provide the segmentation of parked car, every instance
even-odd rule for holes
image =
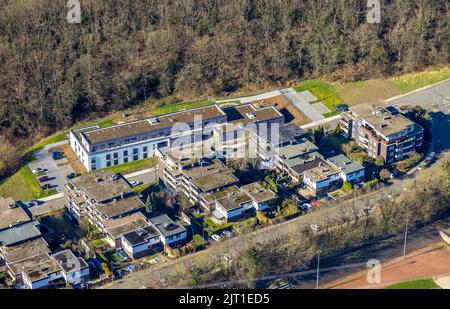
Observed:
[[[233,233],[230,231],[226,230],[222,232],[222,235],[226,238],[231,238],[233,237]]]
[[[45,182],[49,181],[49,177],[47,176],[43,176],[37,179],[39,180],[37,181],[41,182]]]
[[[138,186],[142,184],[142,182],[135,181],[131,181],[133,182],[130,182],[131,187],[134,187]]]
[[[309,212],[312,210],[313,206],[307,203],[301,205],[300,204],[299,209],[301,209],[302,211]]]
[[[214,241],[218,242],[222,239],[221,238],[219,235],[215,234],[214,233],[211,237]]]
[[[335,107],[336,111],[341,112],[345,112],[349,110],[349,109],[348,105],[344,104],[341,104]]]
[[[76,173],[72,173],[68,175],[67,174],[67,179],[73,179],[77,177],[77,174]]]
[[[63,158],[64,156],[64,154],[63,153],[59,151],[56,151],[52,153],[53,159],[55,160],[59,160]]]
[[[31,208],[35,206],[37,206],[40,204],[36,201],[34,200],[27,202],[24,204],[29,208]]]
[[[33,169],[32,172],[34,174],[38,174],[43,172],[45,171],[41,168],[35,168],[37,169]]]
[[[49,184],[44,184],[46,185],[42,185],[41,188],[43,190],[48,190],[52,188],[53,187]]]
[[[316,232],[319,232],[320,228],[317,224],[311,224],[311,229]]]

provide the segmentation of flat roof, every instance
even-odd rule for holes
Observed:
[[[52,256],[60,266],[66,274],[74,271],[78,271],[88,267],[88,265],[83,258],[77,258],[72,251],[68,250],[65,250],[58,253],[53,254]]]
[[[109,218],[118,217],[116,216],[125,215],[131,212],[136,211],[146,206],[144,204],[138,196],[137,195],[126,197],[122,199],[118,199],[112,202],[104,204],[99,204],[98,202],[95,206],[99,212],[105,215]]]
[[[247,193],[255,202],[260,203],[266,202],[269,201],[273,200],[278,197],[277,196],[274,192],[269,189],[264,188],[260,182],[255,182],[241,187],[241,189]]]
[[[349,158],[342,154],[326,159],[341,169],[342,173],[349,174],[360,171],[366,169],[361,164],[355,161],[350,160]]]
[[[26,222],[30,221],[31,219],[24,209],[18,206],[15,201],[11,198],[4,198],[0,197],[0,230]]]
[[[203,161],[201,160],[208,161],[204,158],[211,156],[214,152],[209,148],[205,149],[203,142],[201,146],[195,145],[186,145],[182,147],[171,148],[163,149],[161,152],[168,157],[173,161],[182,166],[187,166]]]
[[[134,246],[144,243],[154,238],[159,237],[159,232],[152,226],[149,226],[129,232],[123,235],[122,237],[126,239],[128,243]]]
[[[186,228],[183,226],[178,222],[173,221],[169,216],[165,215],[161,215],[150,219],[150,221],[160,232],[164,237],[168,237],[179,234],[183,232],[186,232]]]
[[[47,244],[44,239],[41,237],[36,239],[17,245],[4,248],[5,255],[5,259],[10,263],[12,263],[38,254],[50,252]]]
[[[232,193],[228,194],[227,196],[221,199],[217,200],[217,204],[218,202],[222,207],[228,211],[240,208],[242,204],[252,202],[252,198],[246,193],[242,191],[238,191],[240,192]]]
[[[301,140],[306,133],[306,131],[299,126],[294,124],[288,124],[279,127],[279,132],[272,132],[273,128],[271,127],[268,128],[267,137],[260,137],[268,143],[272,143],[278,145],[289,143],[295,143]]]
[[[250,123],[256,123],[284,117],[275,107],[271,106],[257,109],[253,104],[245,104],[226,108],[225,107],[224,111],[227,116],[228,123],[239,123],[244,125]]]
[[[377,102],[366,103],[354,106],[350,108],[351,112],[356,114],[363,119],[372,126],[375,130],[379,132],[386,137],[400,132],[405,130],[409,127],[413,125],[414,123],[403,115],[396,113],[392,113],[387,109],[388,105],[383,101],[375,101]]]
[[[322,159],[323,157],[319,152],[315,151],[313,152],[299,155],[299,156],[292,158],[283,160],[283,164],[295,170],[297,166],[306,164],[313,161]]]
[[[10,246],[27,240],[36,238],[42,235],[38,228],[39,223],[35,221],[33,222],[29,222],[6,230],[0,231],[0,243],[6,246]]]
[[[237,183],[240,180],[234,175],[233,175],[231,171],[226,171],[224,172],[219,172],[192,180],[192,182],[197,188],[201,189],[205,192],[207,192]]]
[[[299,164],[292,166],[291,169],[295,171],[298,175],[300,175],[306,171],[307,171],[319,166],[323,161],[323,157],[319,157],[309,161]]]
[[[149,226],[149,224],[144,215],[140,212],[128,216],[120,218],[107,220],[104,224],[107,230],[114,238],[118,238],[124,234],[144,227]]]
[[[110,171],[105,170],[97,172],[84,175],[71,180],[71,183],[88,195],[89,197],[94,199],[99,202],[110,200],[119,196],[133,192],[131,188],[127,182],[121,177]]]
[[[126,123],[114,125],[108,127],[91,129],[83,132],[82,133],[91,144],[97,144],[121,138],[124,138],[159,130],[169,128],[173,126],[177,123],[183,123],[190,124],[194,123],[195,118],[201,116],[203,121],[220,117],[225,115],[223,111],[216,105],[209,106],[191,109],[145,119]]]
[[[220,190],[207,193],[203,193],[202,196],[207,202],[211,203],[226,196],[231,193],[235,192],[239,192],[241,190],[236,186],[229,186],[231,187],[227,187]]]
[[[307,175],[311,178],[316,182],[322,181],[323,180],[334,174],[339,173],[339,169],[334,166],[330,164],[323,160],[321,161],[317,167],[315,167],[309,170],[305,171],[305,175]]]
[[[33,282],[35,282],[47,278],[51,274],[60,271],[61,269],[58,263],[53,259],[52,259],[48,253],[43,253],[36,255],[8,265],[15,274],[23,273]]]
[[[184,175],[189,178],[194,185],[198,188],[206,192],[229,185],[236,184],[239,180],[234,174],[233,176],[233,170],[229,168],[218,159],[211,160],[203,160],[202,165],[191,168],[183,171]]]
[[[302,138],[298,140],[298,141],[281,146],[278,148],[278,152],[286,159],[289,159],[297,157],[307,153],[318,151],[319,149],[317,146],[305,138]]]

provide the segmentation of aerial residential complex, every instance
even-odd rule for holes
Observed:
[[[221,237],[211,232],[205,237],[205,226],[210,225],[214,231],[222,227],[262,218],[266,222],[284,215],[280,209],[292,191],[304,201],[295,206],[293,200],[294,216],[313,207],[308,203],[332,199],[341,192],[344,184],[356,185],[365,182],[366,166],[333,151],[322,149],[312,142],[311,135],[295,123],[285,124],[285,116],[273,106],[258,108],[251,103],[222,108],[215,105],[104,127],[94,126],[71,131],[69,139],[71,147],[89,173],[68,179],[64,187],[65,201],[65,217],[80,225],[85,223],[98,233],[96,241],[106,246],[110,255],[116,255],[115,259],[129,263],[160,254],[170,256],[193,247],[194,236],[217,241]],[[78,286],[89,280],[93,255],[97,256],[98,247],[92,248],[93,239],[79,240],[84,251],[63,248],[51,251],[38,220],[34,220],[25,204],[9,199],[0,198],[0,261],[17,286],[33,289],[66,285]],[[353,106],[339,121],[340,133],[349,139],[355,139],[359,146],[372,158],[382,157],[389,163],[400,161],[422,146],[424,130],[394,109],[381,102]],[[134,176],[117,174],[106,168],[153,157],[159,162],[153,171],[138,171]],[[152,193],[142,191],[141,182],[129,180],[142,174],[148,179],[145,185],[158,181],[156,192],[162,195],[165,204],[175,206],[170,211],[167,206],[153,211]],[[254,164],[256,177],[248,181],[243,164]]]
[[[423,145],[423,141],[424,129],[401,114],[396,108],[389,106],[383,101],[377,101],[377,102],[362,104],[351,108],[349,112],[344,115],[340,122],[342,133],[345,137],[354,139],[362,149],[366,151],[369,156],[373,158],[382,157],[386,163],[393,163],[404,159]]]
[[[252,104],[228,108],[223,110],[216,105],[187,110],[151,118],[130,122],[118,124],[103,128],[96,126],[72,130],[70,134],[70,144],[75,153],[88,171],[95,170],[153,157],[157,149],[167,147],[186,145],[201,142],[212,137],[214,128],[227,123],[238,123],[243,126],[251,127],[257,129],[259,123],[283,123],[285,117],[273,107],[268,107],[256,109]]]

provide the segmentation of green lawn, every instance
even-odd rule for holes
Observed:
[[[10,177],[4,180],[0,184],[0,196],[7,197],[11,197],[16,200],[29,201],[27,200],[43,198],[57,193],[55,189],[46,190],[42,190],[38,182],[26,164],[21,169]]]
[[[394,78],[392,80],[397,86],[402,93],[407,93],[414,90],[445,80],[450,78],[450,66],[439,70],[433,71],[422,72],[414,74],[410,74]]]
[[[419,279],[421,280],[416,280],[404,282],[402,283],[396,284],[386,287],[386,289],[401,289],[405,290],[418,289],[440,289],[440,288],[433,280],[429,279]]]
[[[192,245],[193,243],[194,247],[201,247],[206,245],[207,243],[207,241],[200,235],[197,234],[193,236]]]
[[[335,86],[325,82],[318,80],[310,80],[302,82],[297,86],[293,88],[298,92],[300,92],[308,90],[320,101],[332,111],[324,116],[326,117],[330,117],[338,114],[334,107],[343,103],[342,99],[337,94]]]
[[[118,174],[122,174],[131,173],[142,170],[151,168],[157,165],[157,159],[153,157],[148,159],[130,162],[122,165],[108,167],[101,170],[108,170],[114,173]],[[96,171],[92,171],[94,172],[98,172],[98,170]]]
[[[97,123],[98,126],[102,127],[106,127],[111,126],[115,124],[113,120],[111,119],[107,119],[103,120]]]
[[[37,151],[42,149],[46,146],[51,144],[63,141],[67,138],[66,137],[67,132],[59,132],[43,140],[31,148],[30,151]]]
[[[165,114],[172,113],[182,110],[182,109],[195,108],[206,106],[214,104],[214,101],[208,100],[204,100],[202,101],[191,101],[172,104],[166,105],[155,109],[151,111],[153,116],[157,116]]]

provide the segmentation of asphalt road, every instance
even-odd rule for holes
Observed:
[[[429,111],[433,119],[433,130],[434,150],[438,151],[445,151],[450,149],[450,140],[449,136],[450,128],[450,80],[446,81],[419,91],[399,97],[388,100],[389,104],[400,107],[403,106],[420,106]]]

